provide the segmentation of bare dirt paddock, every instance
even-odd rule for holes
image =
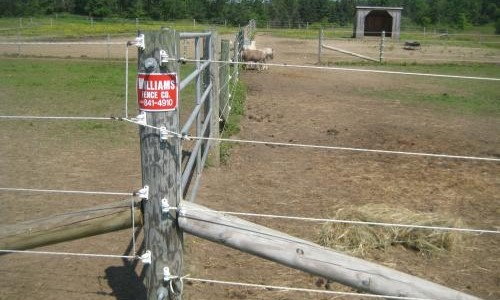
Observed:
[[[236,145],[227,164],[218,168],[209,167],[205,171],[197,202],[217,210],[323,218],[333,217],[336,207],[381,203],[420,212],[434,212],[462,220],[466,227],[498,230],[500,211],[500,167],[498,163],[404,156],[254,145]],[[246,111],[238,138],[256,140],[476,156],[500,157],[500,116],[466,113],[429,103],[406,102],[395,99],[380,100],[377,95],[395,86],[404,86],[413,91],[426,89],[452,94],[435,79],[276,67],[272,67],[266,72],[247,71],[241,76],[248,88]],[[0,256],[0,299],[141,299],[144,292],[139,276],[140,266],[135,267],[116,259],[104,259],[18,255]],[[496,234],[464,234],[461,246],[443,255],[428,256],[400,247],[373,251],[368,255],[369,260],[487,299],[500,299],[500,237]],[[64,186],[67,178],[72,189],[127,190],[140,185],[138,148],[110,153],[78,150],[79,159],[70,166],[61,166],[57,159],[48,159],[37,172],[26,172],[28,177],[19,179],[15,172],[30,168],[24,154],[18,170],[6,161],[1,162],[5,168],[0,177],[5,184],[18,185],[33,183]],[[185,273],[198,278],[327,290],[323,280],[194,237],[186,237]],[[365,299],[361,296],[338,296],[227,286],[186,281],[184,299]],[[131,233],[126,231],[43,248],[42,250],[95,253],[126,253]],[[316,61],[314,41],[291,40],[257,36],[257,44],[276,48],[276,62],[314,65]],[[49,215],[56,204],[54,197],[49,205],[17,206],[11,194],[2,206],[2,223]],[[322,224],[268,219],[248,218],[253,221],[305,239],[316,241]],[[64,173],[62,167],[80,170],[77,174],[85,174],[81,180],[72,172],[68,178],[55,177]],[[7,159],[15,159],[17,153],[8,146],[2,146],[3,152],[12,151]],[[352,290],[333,283],[328,289],[343,291]],[[84,207],[92,203],[83,203],[77,197],[74,202]]]

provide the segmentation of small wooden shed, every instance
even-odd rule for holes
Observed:
[[[381,36],[382,31],[385,31],[386,37],[391,37],[394,39],[400,39],[401,14],[404,7],[383,7],[361,6],[356,6],[356,13],[354,23],[354,38],[362,38],[365,36]]]

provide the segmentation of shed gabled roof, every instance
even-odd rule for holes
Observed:
[[[356,6],[356,9],[363,9],[380,10],[402,10],[405,8],[401,7],[389,7],[371,6]]]

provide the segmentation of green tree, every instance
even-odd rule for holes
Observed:
[[[86,2],[85,10],[90,16],[101,17],[106,17],[111,15],[117,12],[117,1],[115,0],[90,0]]]

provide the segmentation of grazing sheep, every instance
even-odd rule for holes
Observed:
[[[244,50],[254,50],[258,49],[256,47],[256,41],[254,40],[249,42],[251,43],[250,44],[246,44],[243,46]]]
[[[248,50],[243,50],[241,56],[244,62],[251,62],[256,64],[257,66],[257,70],[262,71],[260,70],[266,69],[266,66],[261,65],[266,63],[266,61],[267,55],[261,50],[256,50],[246,49]]]
[[[267,48],[260,49],[266,54],[266,59],[273,59],[274,57],[274,49],[272,48],[267,47]]]

